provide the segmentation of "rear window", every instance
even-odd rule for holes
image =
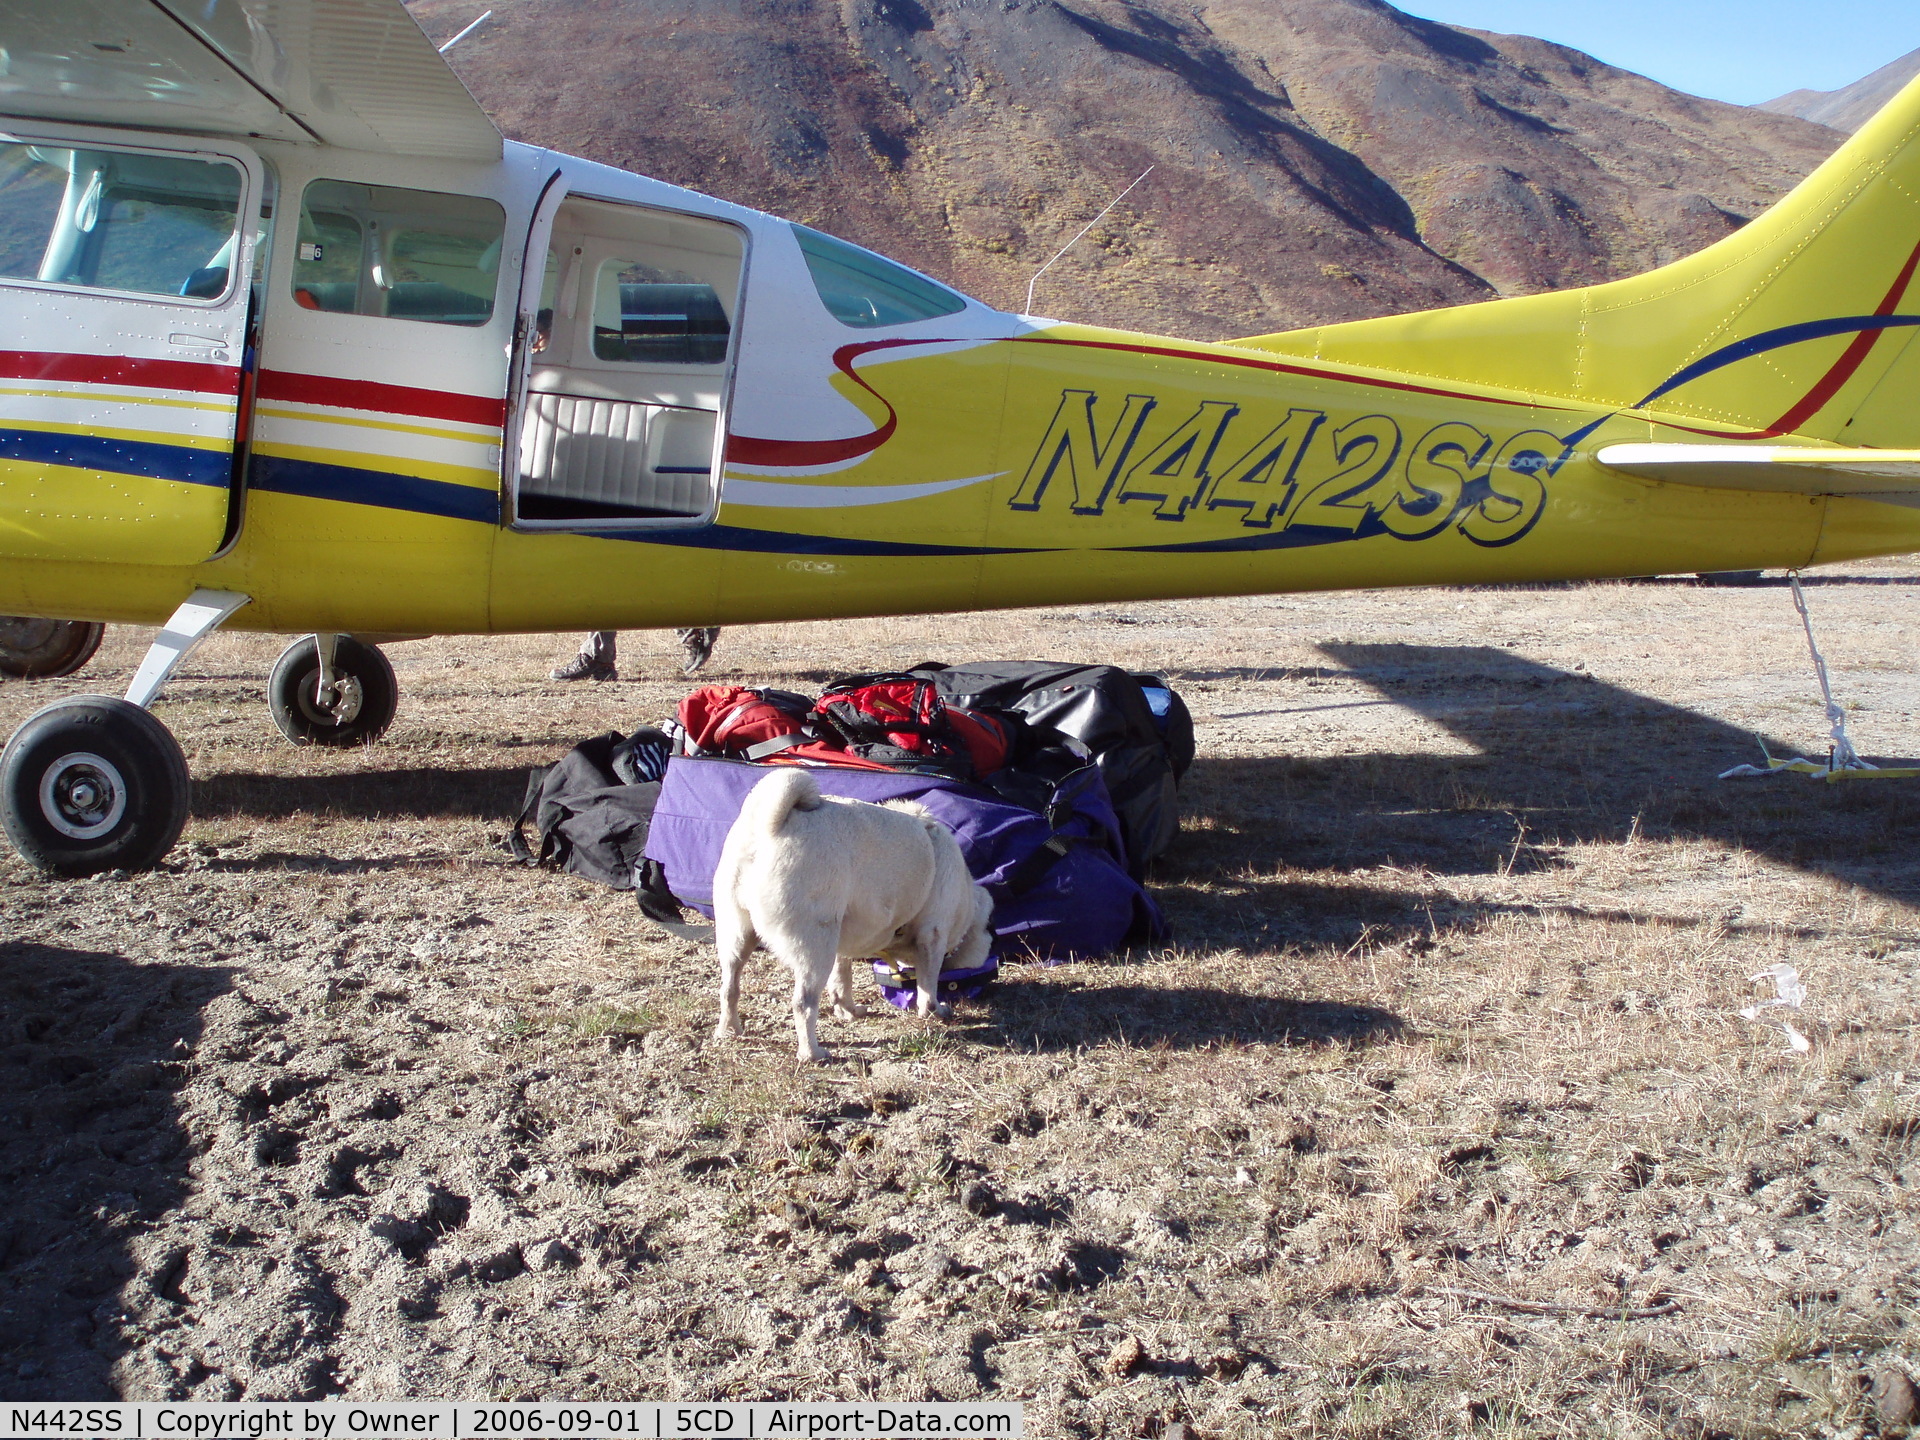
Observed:
[[[243,175],[237,166],[227,161],[0,142],[0,277],[141,294],[216,301],[229,291]]]
[[[835,318],[854,328],[875,328],[935,318],[960,312],[968,304],[962,295],[869,251],[797,224],[792,227],[822,303]]]
[[[323,311],[467,326],[484,325],[493,317],[506,215],[498,203],[482,197],[322,180],[309,183],[303,197],[293,274],[293,298],[301,307]]]
[[[724,308],[713,286],[688,273],[617,258],[602,262],[596,279],[593,336],[594,356],[600,360],[631,363],[716,364],[725,361],[730,328]]]

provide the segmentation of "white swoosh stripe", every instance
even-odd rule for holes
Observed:
[[[785,508],[837,508],[879,505],[918,499],[990,481],[1008,472],[996,472],[986,475],[934,482],[885,486],[824,486],[748,480],[728,476],[724,481],[722,502],[739,506]]]

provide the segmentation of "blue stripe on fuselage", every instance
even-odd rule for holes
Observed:
[[[498,491],[397,473],[255,453],[249,465],[248,487],[255,490],[487,524],[500,522]],[[232,452],[27,430],[0,429],[0,458],[224,487],[230,483]],[[596,530],[589,527],[567,532],[587,537],[761,553],[920,557],[1029,553],[1010,549],[800,534],[711,524],[685,528]]]
[[[497,491],[394,473],[275,456],[255,455],[249,470],[249,489],[491,524],[499,521],[499,499]]]
[[[1783,347],[1833,336],[1896,328],[1920,326],[1920,315],[1885,315],[1830,318],[1775,328],[1724,346],[1677,372],[1631,408],[1641,409],[1680,386],[1739,361]]]
[[[0,460],[14,460],[223,488],[229,486],[233,465],[231,448],[209,449],[30,429],[0,428]]]
[[[761,553],[891,557],[942,557],[974,555],[1039,553],[1028,549],[891,541],[760,530],[719,524],[709,524],[695,528],[650,530],[587,530],[579,532],[596,538],[633,540],[649,543]]]

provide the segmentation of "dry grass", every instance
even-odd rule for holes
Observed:
[[[23,1121],[1,1159],[21,1201],[14,1245],[0,1298],[0,1387],[13,1393],[242,1394],[1020,1397],[1036,1434],[1150,1435],[1179,1420],[1214,1436],[1860,1435],[1870,1429],[1861,1369],[1914,1363],[1920,924],[1915,785],[1714,781],[1768,743],[1817,745],[1825,727],[1786,593],[1656,584],[1213,601],[728,631],[714,678],[789,685],[931,657],[1060,656],[1171,673],[1200,721],[1183,836],[1155,882],[1177,940],[1105,963],[1022,970],[941,1030],[894,1013],[826,1028],[838,1065],[796,1074],[774,967],[750,970],[746,1044],[711,1046],[710,955],[647,930],[628,901],[569,878],[516,871],[489,849],[531,766],[583,735],[657,718],[681,691],[664,636],[626,636],[637,682],[564,690],[543,680],[564,639],[449,640],[394,647],[403,716],[382,747],[336,755],[279,746],[260,700],[275,641],[236,636],[211,642],[159,706],[194,764],[197,808],[173,867],[133,880],[48,884],[9,860],[0,878]],[[1920,565],[1854,567],[1808,593],[1863,751],[1920,755],[1909,611]],[[1768,992],[1747,978],[1784,961],[1809,984],[1806,1056],[1736,1011]],[[59,1058],[107,1044],[115,1067],[159,1066],[142,1124],[180,1137],[142,1160],[124,1090]],[[113,687],[138,658],[139,636],[117,631],[87,682],[0,689],[0,723],[62,692]],[[1574,1313],[1673,1301],[1674,1312],[1630,1321]],[[1460,1296],[1464,1290],[1561,1306],[1544,1316]]]

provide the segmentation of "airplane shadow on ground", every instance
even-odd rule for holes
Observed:
[[[529,767],[456,768],[415,767],[334,774],[294,775],[236,772],[211,775],[194,781],[192,813],[198,819],[252,818],[263,819],[309,814],[355,819],[462,817],[501,820],[503,827],[520,808],[529,774]]]
[[[180,1261],[136,1252],[136,1241],[154,1218],[183,1204],[191,1185],[188,1166],[194,1152],[176,1110],[174,1092],[184,1084],[209,1003],[232,988],[231,969],[182,963],[141,965],[119,955],[17,942],[0,944],[0,1030],[8,1039],[0,1058],[0,1174],[7,1176],[0,1235],[0,1398],[11,1401],[112,1399],[122,1392],[114,1365],[128,1349],[120,1291],[137,1275],[185,1318],[188,1302],[176,1290]]]
[[[1920,900],[1911,839],[1920,829],[1920,781],[1849,781],[1831,786],[1799,777],[1720,781],[1720,771],[1762,758],[1755,734],[1694,712],[1492,647],[1331,644],[1320,647],[1330,661],[1380,694],[1382,700],[1280,708],[1277,714],[1391,703],[1424,716],[1479,752],[1471,755],[1366,754],[1197,760],[1184,788],[1184,832],[1156,872],[1157,892],[1185,940],[1268,947],[1283,942],[1390,943],[1508,907],[1536,913],[1540,905],[1436,906],[1420,887],[1289,879],[1288,872],[1368,873],[1382,867],[1442,875],[1512,875],[1562,866],[1565,846],[1629,840],[1712,841],[1895,899]],[[1774,755],[1791,754],[1791,747],[1768,737]],[[1558,908],[1594,914],[1572,901]]]
[[[1710,581],[1688,576],[1645,577],[1619,582],[1636,585],[1655,585],[1700,588],[1790,588],[1791,581],[1785,573],[1764,575],[1751,579],[1723,579]],[[1865,586],[1920,586],[1920,576],[1861,576],[1812,573],[1801,575],[1802,588]]]

